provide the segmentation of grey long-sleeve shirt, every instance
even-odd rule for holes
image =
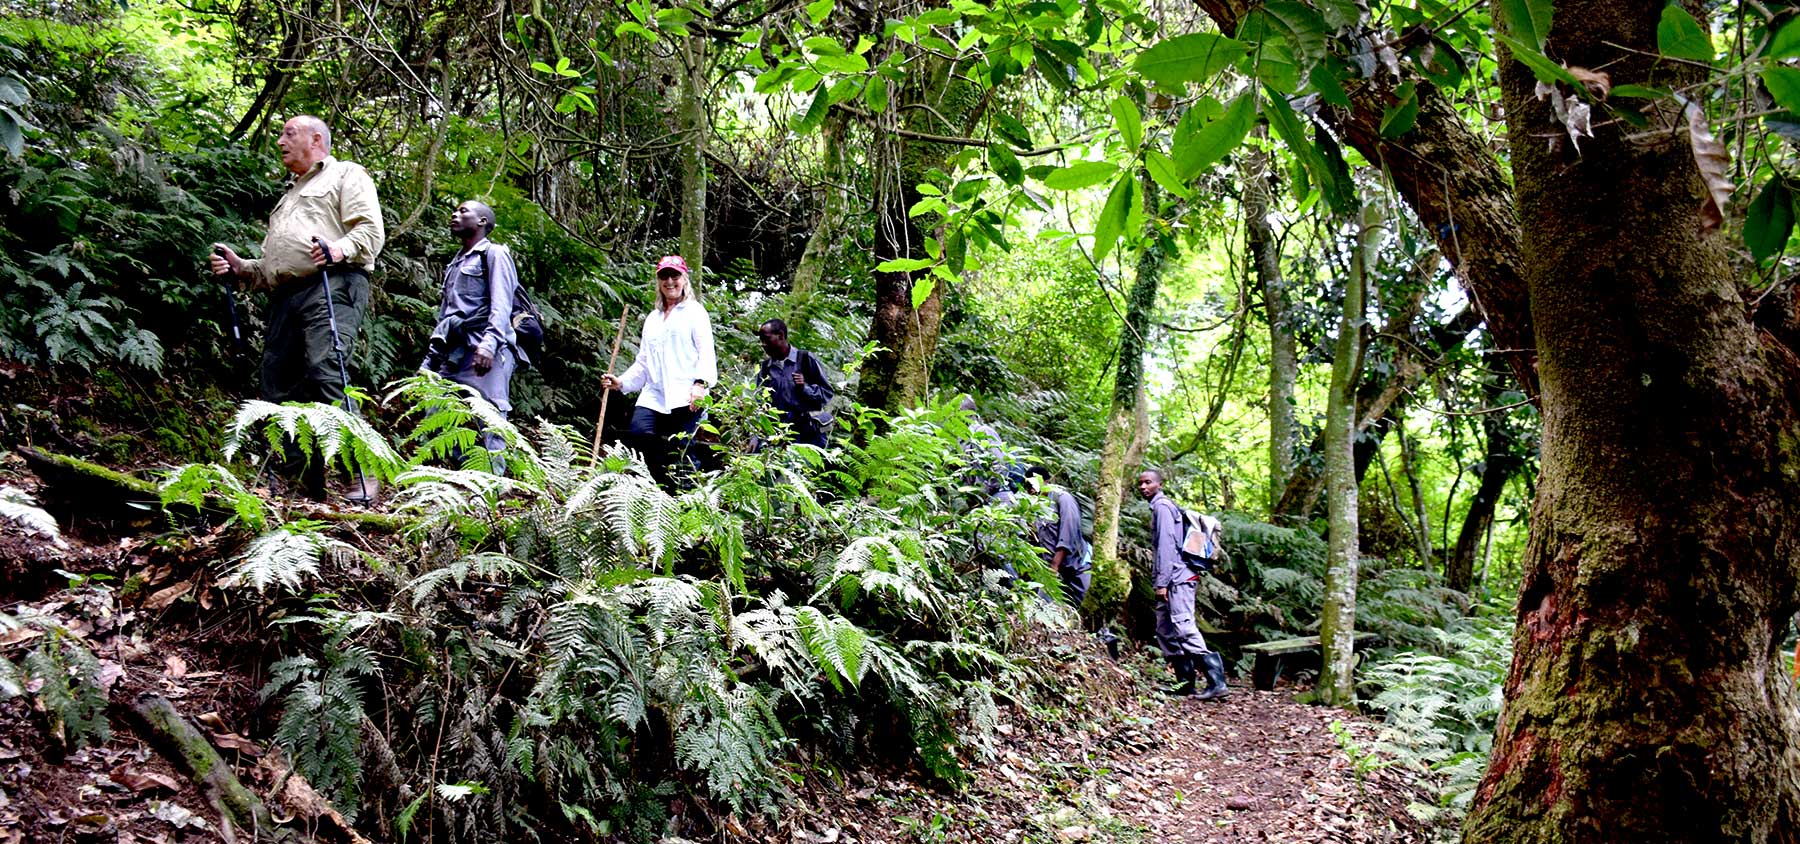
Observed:
[[[1152,500],[1153,584],[1155,588],[1166,588],[1173,584],[1194,580],[1197,576],[1181,558],[1180,550],[1182,541],[1182,518],[1178,505],[1160,491]]]
[[[1045,550],[1044,558],[1047,563],[1053,559],[1055,550],[1062,549],[1068,551],[1063,566],[1071,572],[1085,571],[1091,566],[1082,561],[1084,542],[1081,532],[1082,522],[1078,502],[1072,494],[1060,488],[1051,488],[1049,493],[1056,517],[1036,524],[1033,537],[1036,543]]]
[[[450,261],[445,273],[438,317],[441,326],[448,316],[466,320],[476,316],[485,309],[490,316],[484,328],[464,325],[468,342],[474,349],[492,355],[502,346],[515,347],[516,337],[511,319],[518,284],[516,268],[508,248],[485,239],[461,252]]]

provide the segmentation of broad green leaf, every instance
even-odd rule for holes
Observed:
[[[842,44],[835,39],[827,36],[820,35],[806,38],[802,45],[810,52],[816,56],[844,56],[847,52]]]
[[[21,107],[25,105],[28,99],[28,91],[22,82],[15,78],[7,76],[0,76],[0,104]],[[533,62],[534,67],[541,66],[542,62]]]
[[[1315,4],[1327,25],[1335,30],[1351,26],[1360,20],[1360,10],[1354,0],[1319,0]]]
[[[988,146],[988,161],[994,172],[1009,185],[1017,185],[1023,181],[1023,170],[1016,156],[1003,144],[995,143]]]
[[[1538,80],[1549,84],[1560,83],[1565,84],[1585,94],[1587,88],[1564,67],[1528,45],[1510,37],[1496,34],[1495,39],[1507,46],[1517,60],[1526,65]]]
[[[879,75],[873,75],[864,90],[864,101],[871,113],[880,114],[886,112],[889,100],[887,79]]]
[[[1044,178],[1042,183],[1049,189],[1067,191],[1078,190],[1102,183],[1117,173],[1119,168],[1114,163],[1103,161],[1080,161],[1058,169]]]
[[[1073,74],[1070,65],[1051,52],[1033,44],[1031,51],[1038,64],[1040,76],[1061,91],[1066,93],[1075,90],[1075,83],[1071,78]]]
[[[924,26],[939,26],[953,24],[959,19],[958,11],[948,8],[940,8],[925,12],[912,19],[916,24]]]
[[[2,145],[10,158],[17,159],[23,156],[23,125],[10,108],[0,106],[0,147]]]
[[[878,264],[874,269],[878,272],[911,272],[926,268],[933,263],[930,259],[916,258],[895,258]]]
[[[1385,138],[1397,138],[1411,130],[1417,119],[1419,111],[1419,104],[1415,84],[1410,80],[1401,84],[1397,91],[1399,99],[1387,109],[1379,128],[1380,134]]]
[[[1554,10],[1551,0],[1500,0],[1500,12],[1511,37],[1529,46],[1536,52],[1541,53],[1552,24]]]
[[[1767,56],[1772,59],[1791,58],[1800,57],[1800,18],[1795,18],[1782,26],[1774,35],[1767,50]]]
[[[1764,70],[1762,79],[1770,94],[1777,104],[1791,112],[1800,112],[1800,69],[1778,66],[1772,66]]]
[[[1146,168],[1153,179],[1165,190],[1183,198],[1192,198],[1192,193],[1181,177],[1176,164],[1169,156],[1156,149],[1149,149],[1145,153]]]
[[[1300,83],[1300,66],[1286,40],[1282,38],[1272,38],[1238,63],[1242,72],[1265,83],[1285,96],[1297,93]]]
[[[792,124],[792,130],[797,134],[804,135],[809,133],[819,126],[830,106],[829,90],[821,86],[817,91],[807,111]]]
[[[1795,219],[1792,195],[1779,172],[1771,179],[1748,207],[1744,224],[1744,239],[1754,259],[1759,263],[1771,256],[1780,253],[1785,247],[1794,229]]]
[[[1715,52],[1710,36],[1694,17],[1679,5],[1672,3],[1663,8],[1657,31],[1658,50],[1666,56],[1710,63],[1714,59]]]
[[[1213,33],[1190,33],[1161,41],[1137,56],[1133,64],[1134,69],[1157,84],[1166,88],[1179,89],[1186,83],[1208,80],[1246,54],[1248,48],[1239,41]]]
[[[687,24],[691,22],[696,16],[691,10],[679,7],[672,7],[660,10],[655,13],[655,18],[659,28],[675,32],[685,32]]]
[[[995,111],[992,115],[995,130],[1002,138],[1018,149],[1029,150],[1035,145],[1028,129],[1017,119],[1002,111]]]
[[[1351,105],[1347,92],[1338,73],[1342,70],[1348,70],[1347,66],[1339,62],[1326,61],[1316,64],[1309,73],[1309,81],[1313,88],[1326,103],[1348,109]]]
[[[852,76],[838,80],[829,88],[828,97],[828,105],[834,105],[857,98],[862,93],[863,81],[861,77]]]
[[[965,235],[960,230],[951,232],[947,236],[945,246],[945,263],[953,273],[961,273],[965,269],[967,242]]]
[[[1354,191],[1339,189],[1335,177],[1324,156],[1308,137],[1302,120],[1293,110],[1287,100],[1278,94],[1271,93],[1264,101],[1269,106],[1264,110],[1270,126],[1302,167],[1312,182],[1320,187],[1335,213],[1342,215],[1354,211]]]
[[[1786,112],[1767,116],[1764,120],[1766,128],[1793,144],[1800,145],[1800,115],[1792,112]]]
[[[1125,171],[1113,186],[1095,227],[1094,259],[1096,263],[1104,261],[1126,229],[1134,207],[1139,205],[1139,191],[1135,174]]]
[[[814,25],[820,24],[830,15],[834,8],[835,0],[815,0],[805,6],[805,11]]]
[[[1657,99],[1670,96],[1672,91],[1664,89],[1632,84],[1616,85],[1610,89],[1610,97],[1618,97],[1652,99]]]
[[[1184,183],[1192,180],[1238,147],[1255,122],[1256,98],[1253,88],[1242,93],[1229,104],[1224,114],[1195,133],[1191,142],[1179,145],[1173,151],[1178,175]]]
[[[658,38],[655,33],[639,23],[632,21],[621,22],[615,29],[613,37],[618,38],[628,34],[639,36],[650,42],[656,42]]]
[[[1116,126],[1120,132],[1128,149],[1136,150],[1142,143],[1142,125],[1140,112],[1128,97],[1120,96],[1111,102],[1110,109]]]
[[[535,71],[547,74],[553,74],[557,71],[549,65],[540,61],[534,61],[530,63],[530,67]]]
[[[1260,11],[1275,20],[1283,32],[1284,37],[1292,46],[1295,54],[1310,61],[1324,56],[1326,39],[1329,29],[1322,15],[1311,7],[1295,0],[1266,0]]]
[[[911,305],[914,310],[919,309],[931,295],[935,288],[936,280],[930,275],[914,280],[911,293]]]

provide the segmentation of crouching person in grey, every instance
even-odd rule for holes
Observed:
[[[1150,469],[1140,474],[1137,484],[1140,495],[1152,504],[1153,582],[1157,597],[1156,632],[1163,655],[1169,662],[1180,683],[1172,693],[1200,700],[1220,699],[1228,694],[1222,657],[1208,648],[1195,620],[1195,596],[1198,574],[1182,557],[1184,519],[1178,505],[1163,493],[1161,472]],[[1196,682],[1203,669],[1208,683],[1205,689],[1196,691]]]
[[[1079,612],[1091,582],[1091,546],[1082,533],[1082,522],[1079,504],[1072,493],[1050,482],[1047,470],[1039,465],[1033,465],[1026,471],[1027,485],[1047,499],[1051,506],[1051,517],[1033,525],[1032,540],[1040,549],[1044,561],[1058,576],[1069,604]]]
[[[510,411],[509,382],[518,364],[518,349],[512,317],[519,284],[516,267],[508,249],[487,239],[497,224],[491,207],[473,200],[460,204],[451,217],[450,233],[464,244],[449,262],[444,277],[437,323],[429,341],[424,369],[475,389],[504,416]],[[494,472],[504,473],[504,438],[494,431],[482,431],[479,441],[489,454]]]

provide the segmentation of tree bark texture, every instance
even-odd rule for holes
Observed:
[[[682,39],[679,66],[681,73],[677,113],[678,127],[682,140],[677,152],[681,176],[681,206],[679,248],[689,267],[695,284],[703,280],[707,215],[707,184],[706,151],[710,136],[709,114],[706,99],[709,71],[706,34],[695,32]]]
[[[1100,472],[1095,494],[1094,561],[1096,577],[1084,605],[1091,618],[1112,618],[1122,607],[1130,582],[1130,569],[1118,558],[1119,520],[1122,498],[1133,483],[1131,471],[1137,462],[1128,459],[1133,449],[1141,461],[1143,451],[1132,448],[1137,418],[1147,433],[1148,423],[1142,373],[1160,280],[1170,256],[1165,244],[1153,235],[1158,198],[1154,183],[1146,178],[1145,199],[1147,214],[1145,245],[1137,257],[1135,277],[1126,302],[1125,324],[1122,328],[1113,396],[1102,450]]]
[[[916,310],[912,305],[913,288],[928,275],[923,272],[875,272],[876,306],[869,337],[880,347],[863,365],[858,398],[864,404],[891,412],[920,403],[929,390],[929,363],[936,350],[943,313],[943,285],[940,280]],[[927,233],[907,211],[923,197],[916,190],[930,169],[941,166],[959,147],[887,134],[875,140],[873,158],[878,215],[875,228],[875,256],[877,263],[896,258],[927,258],[924,242]],[[917,132],[945,133],[944,120],[957,127],[978,119],[987,102],[969,82],[952,75],[949,61],[933,60],[908,92],[910,101],[930,106],[905,110],[904,128]]]
[[[1279,246],[1268,217],[1271,190],[1268,182],[1270,170],[1268,153],[1251,149],[1244,157],[1242,202],[1246,221],[1246,243],[1249,259],[1262,291],[1270,345],[1269,391],[1267,399],[1270,437],[1268,502],[1272,513],[1294,472],[1296,429],[1294,404],[1298,370],[1296,343],[1291,327],[1290,304],[1280,264]]]
[[[1525,558],[1514,657],[1493,752],[1464,831],[1468,842],[1763,842],[1800,840],[1800,717],[1780,646],[1800,600],[1800,360],[1775,334],[1758,333],[1739,294],[1723,234],[1700,225],[1704,189],[1679,104],[1664,98],[1650,108],[1648,130],[1608,120],[1574,152],[1526,68],[1507,55],[1500,66],[1543,393],[1542,467]],[[1560,0],[1548,39],[1557,62],[1607,70],[1613,83],[1680,89],[1703,79],[1706,69],[1656,58],[1661,0]],[[1685,9],[1705,20],[1699,3],[1683,2]]]
[[[1415,79],[1419,109],[1414,129],[1397,138],[1385,138],[1379,130],[1389,107],[1398,101],[1396,90],[1401,81],[1382,71],[1374,77],[1346,87],[1352,104],[1350,109],[1330,108],[1323,113],[1329,125],[1351,146],[1392,174],[1394,186],[1433,236],[1486,321],[1496,347],[1505,352],[1511,369],[1528,396],[1538,395],[1532,355],[1533,327],[1521,266],[1517,216],[1506,176],[1484,138],[1471,131],[1451,102],[1426,81]],[[1250,0],[1195,0],[1197,4],[1225,34],[1234,34],[1255,3]],[[1376,33],[1376,41],[1388,42],[1389,35]]]
[[[1328,521],[1327,558],[1320,628],[1322,665],[1316,689],[1321,703],[1346,707],[1354,702],[1354,635],[1359,557],[1358,482],[1354,466],[1355,394],[1362,366],[1369,266],[1380,238],[1380,218],[1373,203],[1367,203],[1362,212],[1340,319],[1329,390],[1325,428],[1325,466]]]

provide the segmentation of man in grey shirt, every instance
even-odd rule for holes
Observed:
[[[496,225],[494,211],[483,203],[473,200],[462,203],[452,215],[450,230],[464,245],[449,262],[444,276],[437,322],[429,342],[427,358],[423,368],[475,389],[504,415],[510,412],[509,384],[519,358],[512,316],[519,284],[515,265],[508,248],[487,239]],[[503,468],[504,439],[492,430],[481,433],[481,444],[488,451],[496,471]]]
[[[1227,695],[1222,656],[1208,648],[1195,620],[1195,595],[1198,573],[1188,565],[1181,555],[1183,520],[1180,507],[1163,493],[1163,476],[1158,470],[1147,470],[1140,474],[1137,485],[1140,495],[1152,504],[1153,584],[1157,595],[1156,632],[1162,651],[1180,682],[1173,694],[1214,701]],[[1201,669],[1207,673],[1207,688],[1196,693],[1196,682]]]
[[[1083,525],[1078,501],[1068,490],[1050,483],[1048,471],[1040,465],[1032,465],[1027,473],[1027,483],[1049,500],[1052,508],[1051,518],[1038,522],[1033,528],[1032,541],[1043,550],[1043,559],[1059,577],[1070,604],[1079,611],[1091,583],[1089,544],[1082,534]]]

